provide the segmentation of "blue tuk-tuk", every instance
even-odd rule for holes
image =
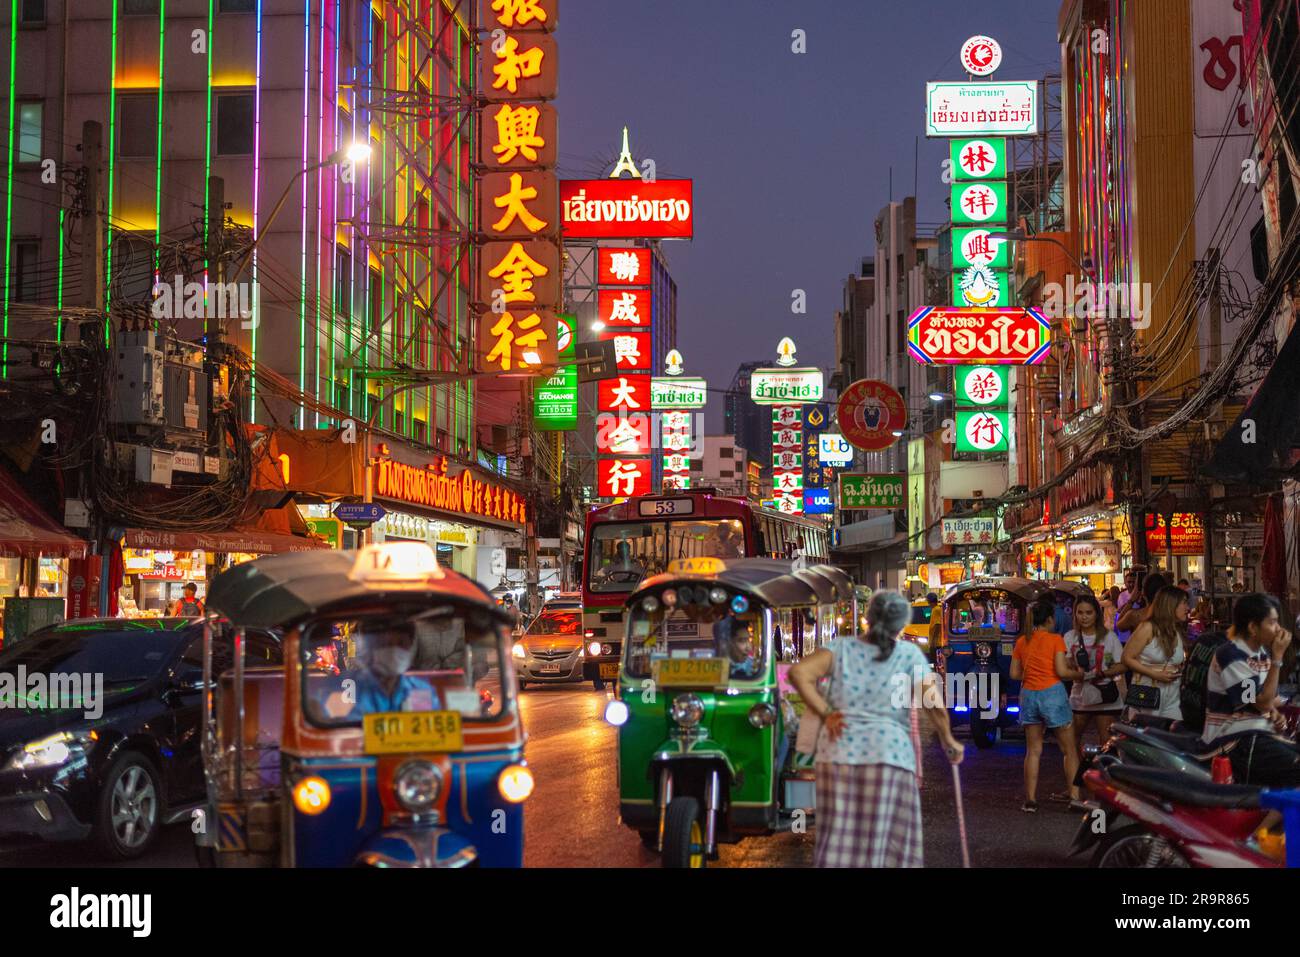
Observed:
[[[397,542],[348,551],[271,556],[240,565],[216,577],[209,590],[204,661],[203,757],[208,796],[205,827],[199,829],[200,859],[215,866],[406,867],[522,866],[524,801],[533,789],[533,778],[523,759],[524,734],[518,707],[510,637],[514,618],[477,582],[438,566],[433,550],[421,542]],[[244,629],[275,628],[283,633],[283,666],[253,668],[243,662]],[[231,629],[215,646],[234,649],[230,660],[213,660],[214,632]]]
[[[1020,682],[1010,679],[1010,664],[1016,640],[1031,631],[1029,607],[1042,598],[1050,598],[1062,608],[1062,614],[1071,618],[1076,597],[1093,592],[1085,585],[1067,580],[1034,580],[1011,577],[978,578],[952,586],[942,602],[946,647],[946,687],[948,707],[953,724],[968,721],[972,740],[980,749],[992,748],[1006,730],[1018,726]]]

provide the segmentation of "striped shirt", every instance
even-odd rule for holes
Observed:
[[[1271,655],[1265,646],[1254,652],[1244,640],[1232,639],[1217,647],[1210,665],[1206,688],[1206,710],[1203,740],[1209,743],[1223,736],[1253,730],[1271,732],[1272,724],[1268,717],[1256,710],[1255,705],[1272,665]]]

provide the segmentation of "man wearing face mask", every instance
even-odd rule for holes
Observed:
[[[363,668],[356,674],[355,703],[352,712],[361,714],[406,711],[434,711],[443,708],[437,689],[424,679],[406,674],[411,668],[415,653],[415,634],[409,626],[378,626],[364,634],[359,644],[365,649],[361,657]]]

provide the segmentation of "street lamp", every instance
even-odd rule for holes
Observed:
[[[359,165],[367,161],[372,151],[369,144],[363,141],[358,141],[332,152],[322,161],[297,171],[286,186],[269,216],[259,229],[252,243],[246,251],[238,268],[229,282],[236,282],[250,260],[261,239],[268,231],[283,207],[295,183],[308,174],[329,166],[350,165]]]
[[[937,403],[941,403],[952,398],[949,394],[937,391],[929,393],[928,397],[931,402]]]
[[[1078,260],[1067,246],[1054,238],[1047,236],[1030,235],[1020,230],[1000,232],[990,232],[987,238],[991,240],[1002,241],[1031,242],[1044,242],[1052,244],[1061,249],[1080,271],[1084,275],[1094,282],[1098,281],[1094,272]]]

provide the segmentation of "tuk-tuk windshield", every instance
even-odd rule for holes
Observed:
[[[987,635],[994,632],[1010,636],[1021,634],[1025,610],[1025,601],[1000,588],[960,593],[950,598],[945,604],[950,635],[958,637],[976,634]]]
[[[303,709],[311,723],[327,726],[358,726],[366,713],[458,711],[465,719],[488,719],[499,715],[504,704],[499,632],[496,624],[484,613],[444,606],[408,615],[375,615],[318,622],[306,629],[302,643]]]
[[[765,664],[763,619],[756,605],[737,613],[729,602],[678,603],[670,608],[661,599],[648,610],[644,601],[636,602],[629,614],[625,659],[626,672],[630,678],[650,678],[653,673],[653,662],[660,659],[723,658],[729,663],[729,679],[748,680],[761,676]]]

